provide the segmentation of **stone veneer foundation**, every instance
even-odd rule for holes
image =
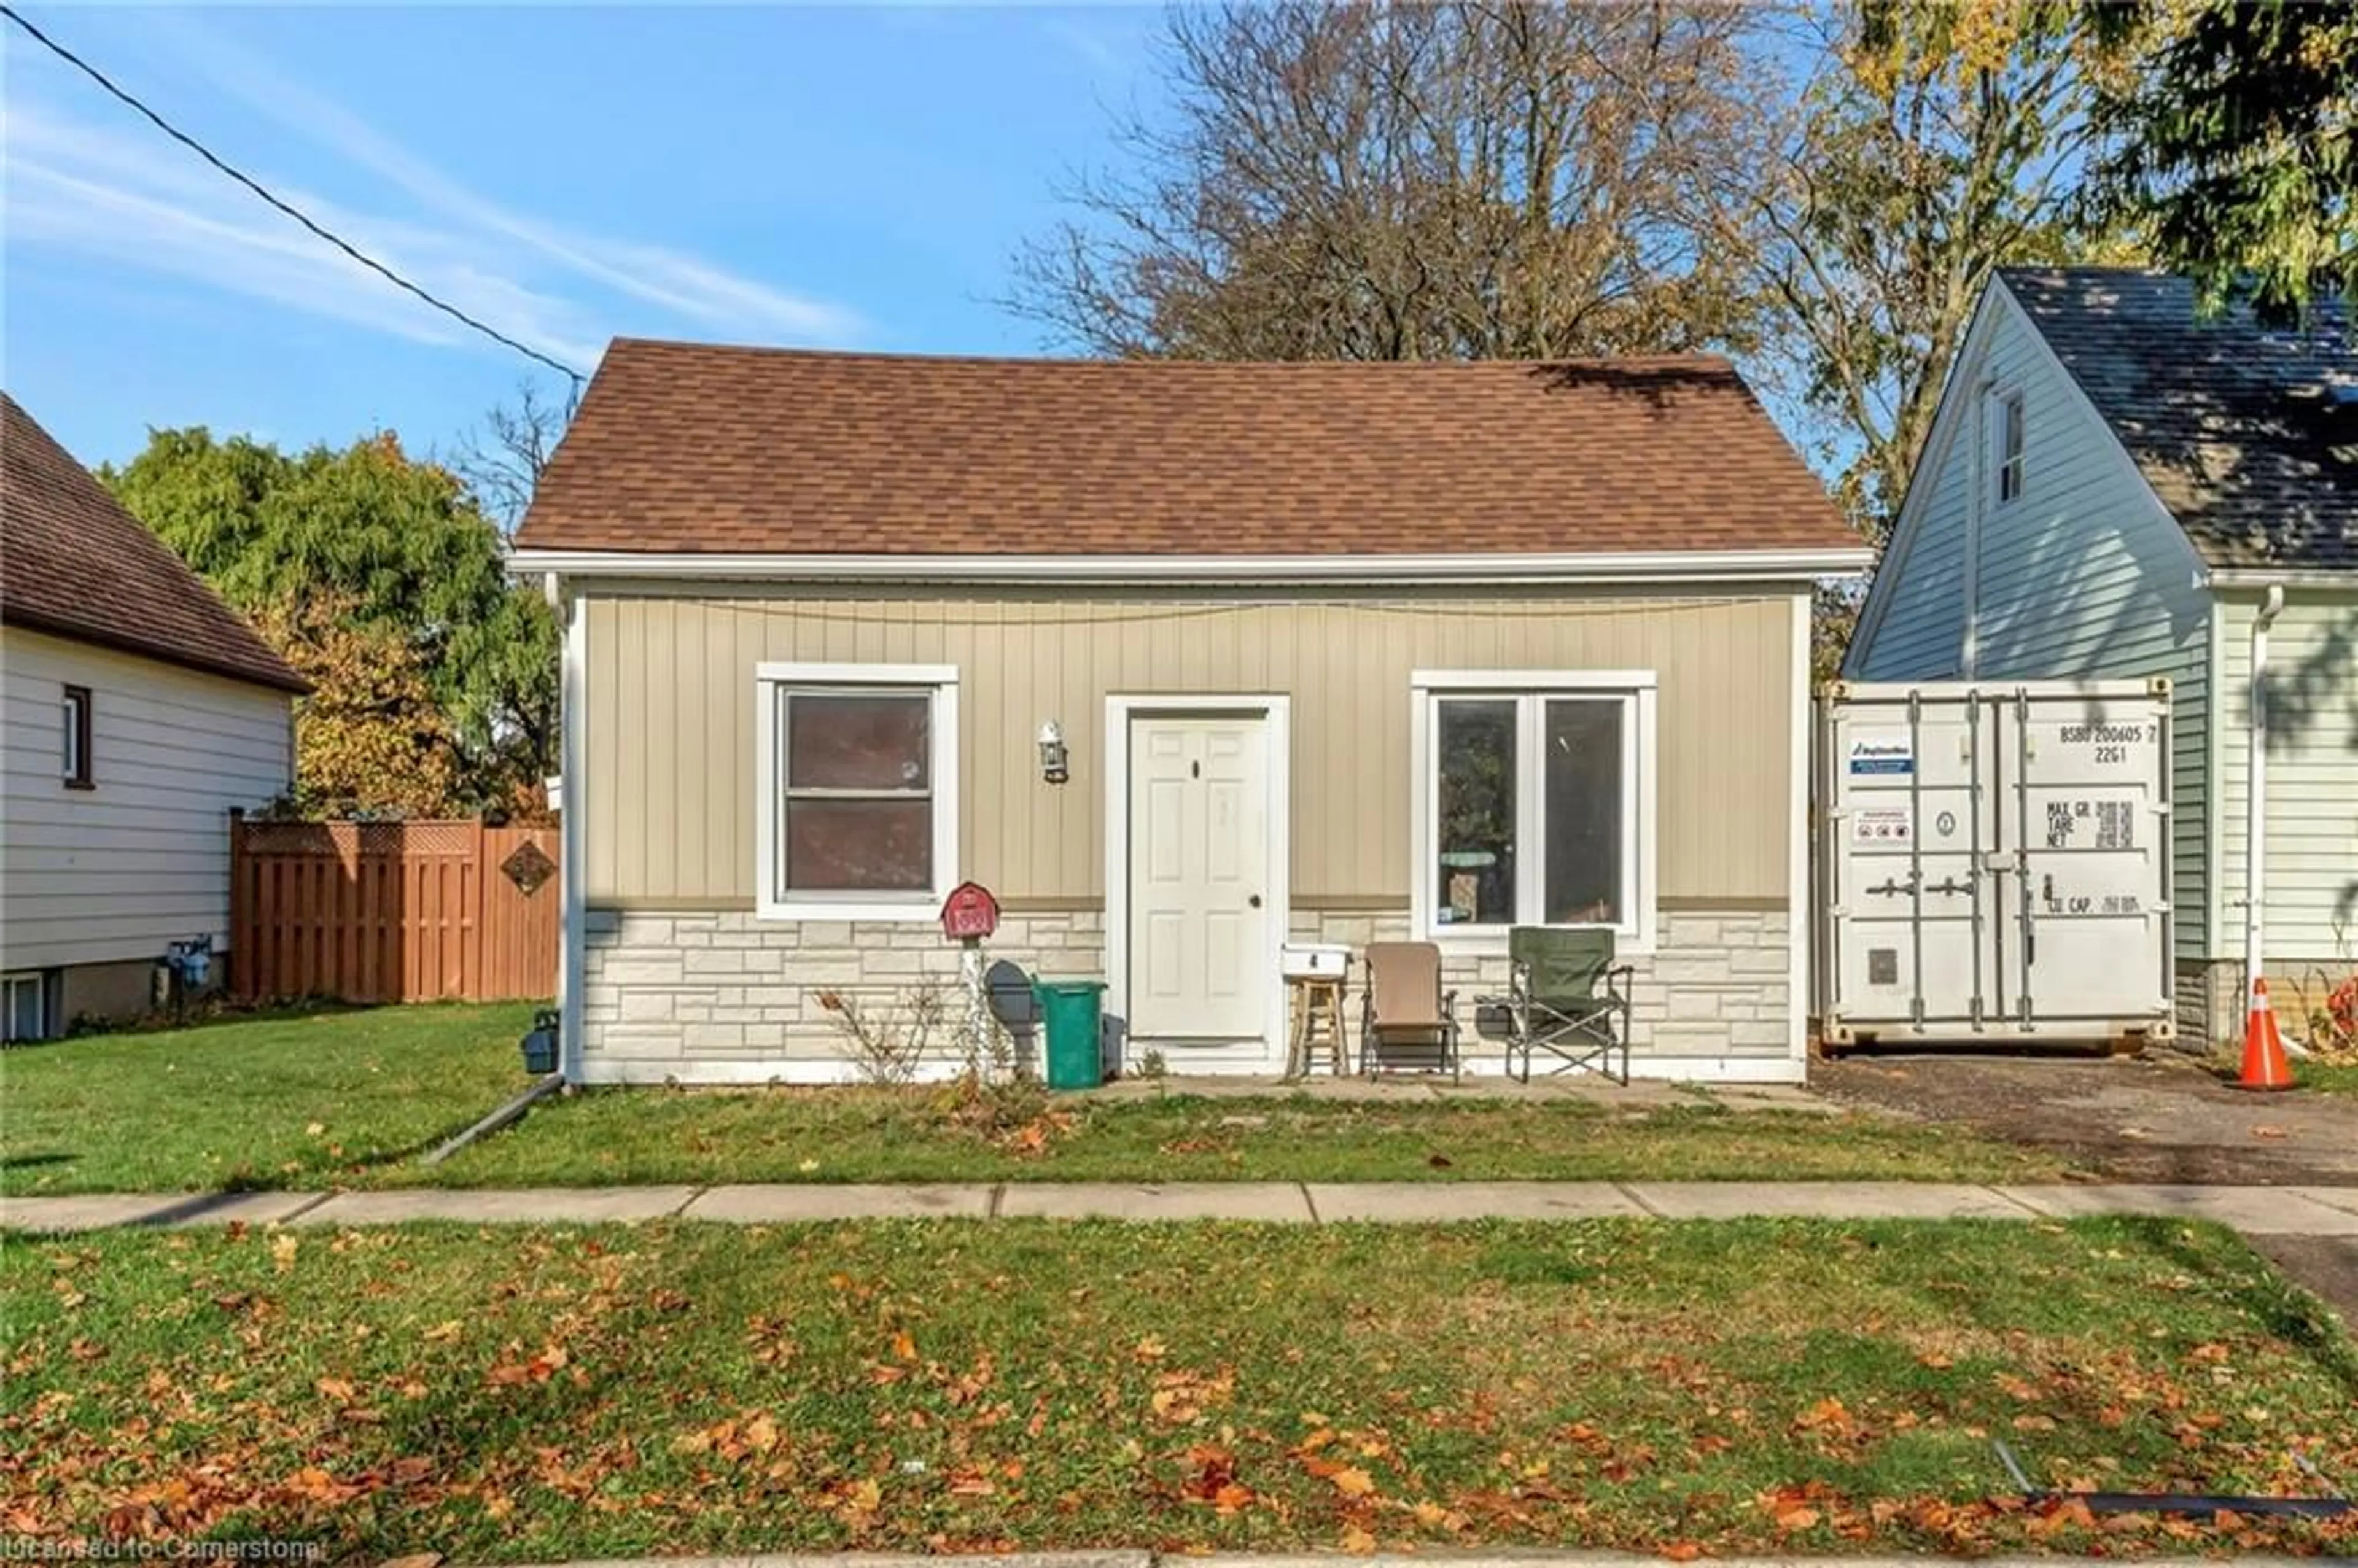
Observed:
[[[593,1083],[842,1082],[856,1076],[836,1021],[819,1005],[818,993],[833,989],[879,1011],[903,1005],[911,987],[929,979],[954,992],[960,954],[930,923],[759,922],[750,911],[677,913],[590,910],[585,921],[582,1079]],[[1785,912],[1724,910],[1661,914],[1655,953],[1634,956],[1632,1068],[1638,1076],[1711,1081],[1799,1081],[1803,1065],[1790,1054],[1790,923]],[[1103,914],[1085,910],[1009,914],[986,950],[986,961],[1054,978],[1104,978]],[[1506,958],[1451,953],[1444,960],[1444,985],[1455,989],[1467,1071],[1499,1071],[1501,1049],[1476,1033],[1475,997],[1506,988]],[[1405,938],[1409,914],[1295,909],[1291,936],[1362,948],[1370,941]],[[946,1032],[925,1069],[932,1076],[956,1071],[953,1043]],[[1346,1012],[1356,1044],[1361,971],[1355,963]],[[1171,1067],[1188,1071],[1182,1053],[1173,1052]],[[1248,1070],[1276,1072],[1275,1061]]]

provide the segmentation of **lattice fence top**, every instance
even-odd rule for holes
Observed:
[[[338,858],[464,856],[473,853],[478,827],[472,820],[438,820],[393,823],[316,822],[248,822],[243,826],[245,852],[260,855],[334,857]]]

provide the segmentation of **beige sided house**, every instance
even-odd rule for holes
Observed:
[[[1500,986],[1510,924],[1605,925],[1636,967],[1636,1070],[1662,1077],[1790,1082],[1803,1076],[1809,612],[1812,580],[1862,569],[1868,557],[1727,363],[1713,359],[1457,364],[1085,362],[879,357],[619,341],[609,351],[523,527],[518,568],[546,573],[565,613],[566,1071],[587,1082],[834,1080],[850,1073],[818,991],[846,988],[878,1004],[958,965],[935,918],[945,893],[969,877],[995,891],[1007,914],[990,955],[1046,977],[1100,977],[1130,1058],[1152,1047],[1176,1071],[1273,1071],[1283,1060],[1282,942],[1423,936],[1440,944],[1470,1033],[1473,995]],[[1062,736],[1067,767],[1048,766],[1043,735]]]

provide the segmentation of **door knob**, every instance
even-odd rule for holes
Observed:
[[[1257,909],[1262,906],[1262,897],[1257,893],[1249,896],[1249,903],[1250,907]]]

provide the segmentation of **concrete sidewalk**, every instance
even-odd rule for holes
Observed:
[[[602,1560],[543,1565],[539,1568],[1658,1568],[1666,1560],[1658,1555],[1592,1550],[1520,1548],[1491,1551],[1438,1548],[1430,1552],[1353,1554],[1338,1552],[1183,1553],[1146,1550],[1120,1550],[1018,1552],[998,1555],[926,1555],[885,1552],[768,1553]],[[1704,1560],[1715,1568],[1922,1568],[1923,1563],[1959,1562],[1929,1554],[1884,1556],[1715,1556]],[[2240,1568],[2310,1568],[2318,1558],[2247,1554],[2199,1560],[2238,1564]],[[2086,1558],[1996,1556],[1973,1560],[1974,1568],[2052,1568]]]
[[[0,1199],[0,1227],[58,1233],[113,1227],[221,1225],[371,1226],[422,1221],[492,1224],[630,1222],[676,1218],[749,1225],[883,1218],[1194,1220],[1423,1223],[1486,1219],[1818,1217],[1833,1219],[2053,1219],[2101,1215],[2139,1215],[2215,1221],[2253,1236],[2358,1238],[2358,1186],[1999,1185],[1891,1183],[1462,1183],[1351,1184],[801,1184],[481,1190],[427,1189],[328,1194],[104,1195]]]

